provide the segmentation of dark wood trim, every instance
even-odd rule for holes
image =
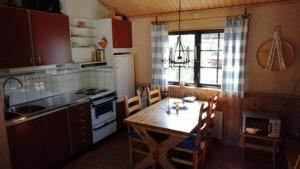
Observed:
[[[254,96],[269,97],[287,98],[298,99],[300,99],[300,95],[292,95],[280,93],[263,92],[245,92],[244,96],[247,97]]]

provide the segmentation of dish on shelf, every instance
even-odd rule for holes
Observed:
[[[97,38],[93,36],[79,35],[71,35],[71,37],[80,38],[90,38],[94,39]]]
[[[92,43],[80,43],[72,41],[72,47],[75,48],[88,48],[96,46]]]
[[[251,134],[255,134],[260,130],[256,128],[247,128],[245,129],[246,133]]]

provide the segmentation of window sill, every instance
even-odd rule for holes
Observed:
[[[180,85],[176,85],[170,84],[169,83],[168,88],[179,88],[194,89],[198,89],[202,90],[200,89],[204,90],[217,91],[221,93],[221,88],[214,87],[208,86],[210,87],[206,87],[202,86],[203,87],[196,86],[186,85],[184,86]]]
[[[168,84],[169,88],[170,86],[177,87],[185,87],[196,88],[205,89],[220,90],[221,92],[221,86],[217,86],[205,85],[199,86],[192,84],[186,84],[184,85],[176,84],[172,83],[174,84]]]

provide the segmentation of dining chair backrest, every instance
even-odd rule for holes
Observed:
[[[148,106],[149,106],[155,103],[160,101],[161,99],[161,90],[159,85],[158,84],[157,89],[152,90],[151,91],[149,87],[147,87],[147,94]]]
[[[211,116],[212,120],[215,116],[216,109],[217,105],[218,97],[217,95],[215,96],[214,96],[210,103],[211,103],[210,110],[211,108],[211,114],[210,112]]]
[[[137,112],[141,110],[142,109],[142,105],[139,91],[137,91],[137,96],[136,96],[129,98],[128,98],[126,94],[125,97],[125,102],[124,100],[125,105],[126,117],[128,117],[132,115],[132,114]]]
[[[203,103],[201,106],[198,120],[198,124],[196,130],[197,128],[197,134],[196,145],[199,145],[202,139],[202,136],[205,136],[208,131],[208,123],[210,118],[209,117],[210,113],[209,115],[210,109],[210,102],[206,105]]]

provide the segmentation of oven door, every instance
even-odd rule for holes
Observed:
[[[116,117],[116,109],[115,100],[110,100],[108,101],[96,104],[93,103],[91,106],[92,110],[92,122],[93,126],[104,122],[108,119],[115,119]]]

